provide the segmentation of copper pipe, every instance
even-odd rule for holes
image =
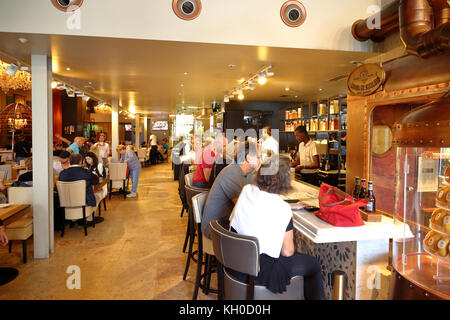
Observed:
[[[435,20],[434,18],[435,23],[435,27],[438,27],[450,21],[450,6],[447,0],[430,0],[430,3],[433,9]]]
[[[450,36],[450,26],[449,22],[444,23],[434,29],[433,10],[428,0],[400,0],[399,16],[400,24],[400,37],[405,46],[407,53],[424,58],[426,58],[441,53],[448,50]],[[443,14],[438,17],[443,17]]]
[[[399,13],[398,8],[399,4],[399,0],[396,0],[381,10],[381,19],[380,23],[381,29],[372,29],[368,27],[368,21],[374,21],[375,14],[364,20],[358,20],[353,24],[352,29],[352,33],[355,39],[359,41],[365,41],[369,39],[376,42],[380,42],[384,40],[386,36],[398,30],[399,26]]]

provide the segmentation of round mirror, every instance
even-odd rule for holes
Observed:
[[[391,128],[387,125],[383,124],[373,125],[372,146],[372,153],[375,155],[383,155],[388,152],[392,148],[392,144],[393,136]]]

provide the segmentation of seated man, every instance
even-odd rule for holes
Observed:
[[[68,151],[64,151],[58,156],[60,157],[54,157],[53,162],[53,168],[55,175],[59,175],[61,171],[65,170],[65,169],[69,168],[70,164],[69,162],[70,154]]]
[[[209,223],[214,220],[218,220],[224,225],[228,225],[228,220],[231,214],[235,204],[244,186],[253,182],[253,173],[259,169],[260,165],[260,151],[257,143],[247,141],[238,145],[237,156],[237,163],[230,164],[221,171],[210,190],[204,207],[202,221],[202,232],[206,237],[210,238],[210,228]]]
[[[73,181],[86,180],[86,206],[95,207],[97,203],[92,186],[99,183],[99,177],[93,174],[89,171],[81,167],[83,159],[80,154],[72,154],[69,160],[71,166],[67,169],[62,171],[59,176],[59,181]],[[87,219],[92,220],[92,215]]]

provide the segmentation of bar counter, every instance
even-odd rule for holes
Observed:
[[[346,300],[381,300],[388,299],[389,286],[391,273],[387,268],[389,261],[389,239],[403,237],[403,224],[394,224],[393,219],[384,216],[380,223],[371,223],[365,222],[365,226],[355,227],[335,227],[316,217],[313,213],[302,210],[295,210],[294,215],[295,239],[297,251],[314,256],[319,260],[322,266],[322,275],[327,299],[333,299],[333,288],[330,282],[333,271],[344,271],[347,276],[347,281],[344,296]],[[309,205],[319,207],[318,199],[319,188],[300,181],[292,181],[293,191],[282,198],[289,199],[299,199]]]

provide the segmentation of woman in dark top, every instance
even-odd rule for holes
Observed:
[[[23,182],[31,182],[33,181],[32,166],[32,157],[25,159],[25,166],[27,170],[28,171],[22,174],[18,177],[18,181]]]
[[[101,163],[99,163],[98,159],[95,153],[91,152],[87,152],[85,159],[86,166],[89,171],[95,174],[99,177],[106,177],[106,171],[104,167]]]
[[[322,282],[321,265],[315,257],[295,252],[292,216],[291,206],[281,199],[280,195],[288,192],[291,187],[290,159],[286,157],[280,157],[279,161],[274,158],[268,163],[262,165],[253,185],[246,185],[243,189],[236,204],[231,219],[230,230],[240,234],[257,237],[259,243],[260,261],[260,272],[255,280],[255,284],[265,286],[274,293],[282,293],[286,290],[286,286],[290,284],[290,279],[298,275],[303,276],[305,281],[304,294],[306,300],[324,300],[325,296]],[[246,281],[247,276],[230,270],[230,274],[242,281]],[[278,170],[271,170],[277,167],[273,164],[278,165]]]

